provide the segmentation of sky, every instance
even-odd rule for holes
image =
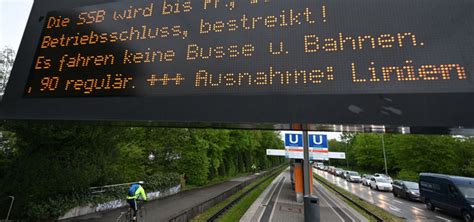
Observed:
[[[7,45],[16,51],[18,51],[19,46],[24,32],[31,8],[33,4],[33,0],[0,0],[0,48],[2,48]]]

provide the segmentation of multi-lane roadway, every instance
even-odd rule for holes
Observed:
[[[364,186],[360,183],[354,183],[348,182],[341,177],[337,177],[324,171],[313,168],[314,172],[323,177],[330,182],[356,195],[361,198],[386,210],[400,217],[404,218],[408,221],[441,221],[445,222],[450,221],[462,221],[461,218],[454,215],[450,215],[437,209],[436,211],[429,211],[423,203],[411,201],[393,196],[392,192],[384,192],[372,190],[368,187]]]

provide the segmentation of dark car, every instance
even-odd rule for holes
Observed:
[[[423,202],[425,202],[426,206],[429,210],[435,210],[435,208],[439,208],[454,214],[461,215],[466,222],[473,222],[474,210],[474,178],[428,173],[421,173],[419,182],[420,190],[420,195]]]
[[[335,169],[337,169],[333,166],[329,166],[328,169],[328,171],[329,173],[334,175],[335,173]]]
[[[397,180],[393,182],[393,189],[392,191],[394,196],[397,197],[399,196],[407,199],[412,200],[420,201],[419,184],[415,182]]]

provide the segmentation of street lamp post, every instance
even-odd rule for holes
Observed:
[[[382,134],[382,145],[384,158],[385,170],[385,174],[388,175],[387,163],[386,154],[384,140],[384,134]]]
[[[345,143],[345,146],[346,150],[345,148],[346,156],[348,154],[347,150],[348,148],[348,144]],[[349,170],[349,168],[348,157],[345,158],[346,160],[347,169]]]

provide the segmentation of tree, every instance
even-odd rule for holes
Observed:
[[[6,47],[4,47],[0,52],[0,95],[3,95],[10,75],[11,70],[13,66],[16,55],[15,51],[13,49]]]
[[[5,125],[8,130],[15,133],[15,141],[13,145],[16,150],[16,154],[8,167],[5,175],[1,175],[0,189],[1,195],[12,195],[16,197],[15,212],[27,214],[31,211],[28,206],[37,203],[43,203],[49,198],[63,195],[67,196],[74,192],[80,192],[86,190],[90,186],[107,184],[113,176],[110,170],[112,163],[116,162],[117,154],[116,147],[120,137],[121,129],[95,126],[47,124],[41,124],[16,122]]]

